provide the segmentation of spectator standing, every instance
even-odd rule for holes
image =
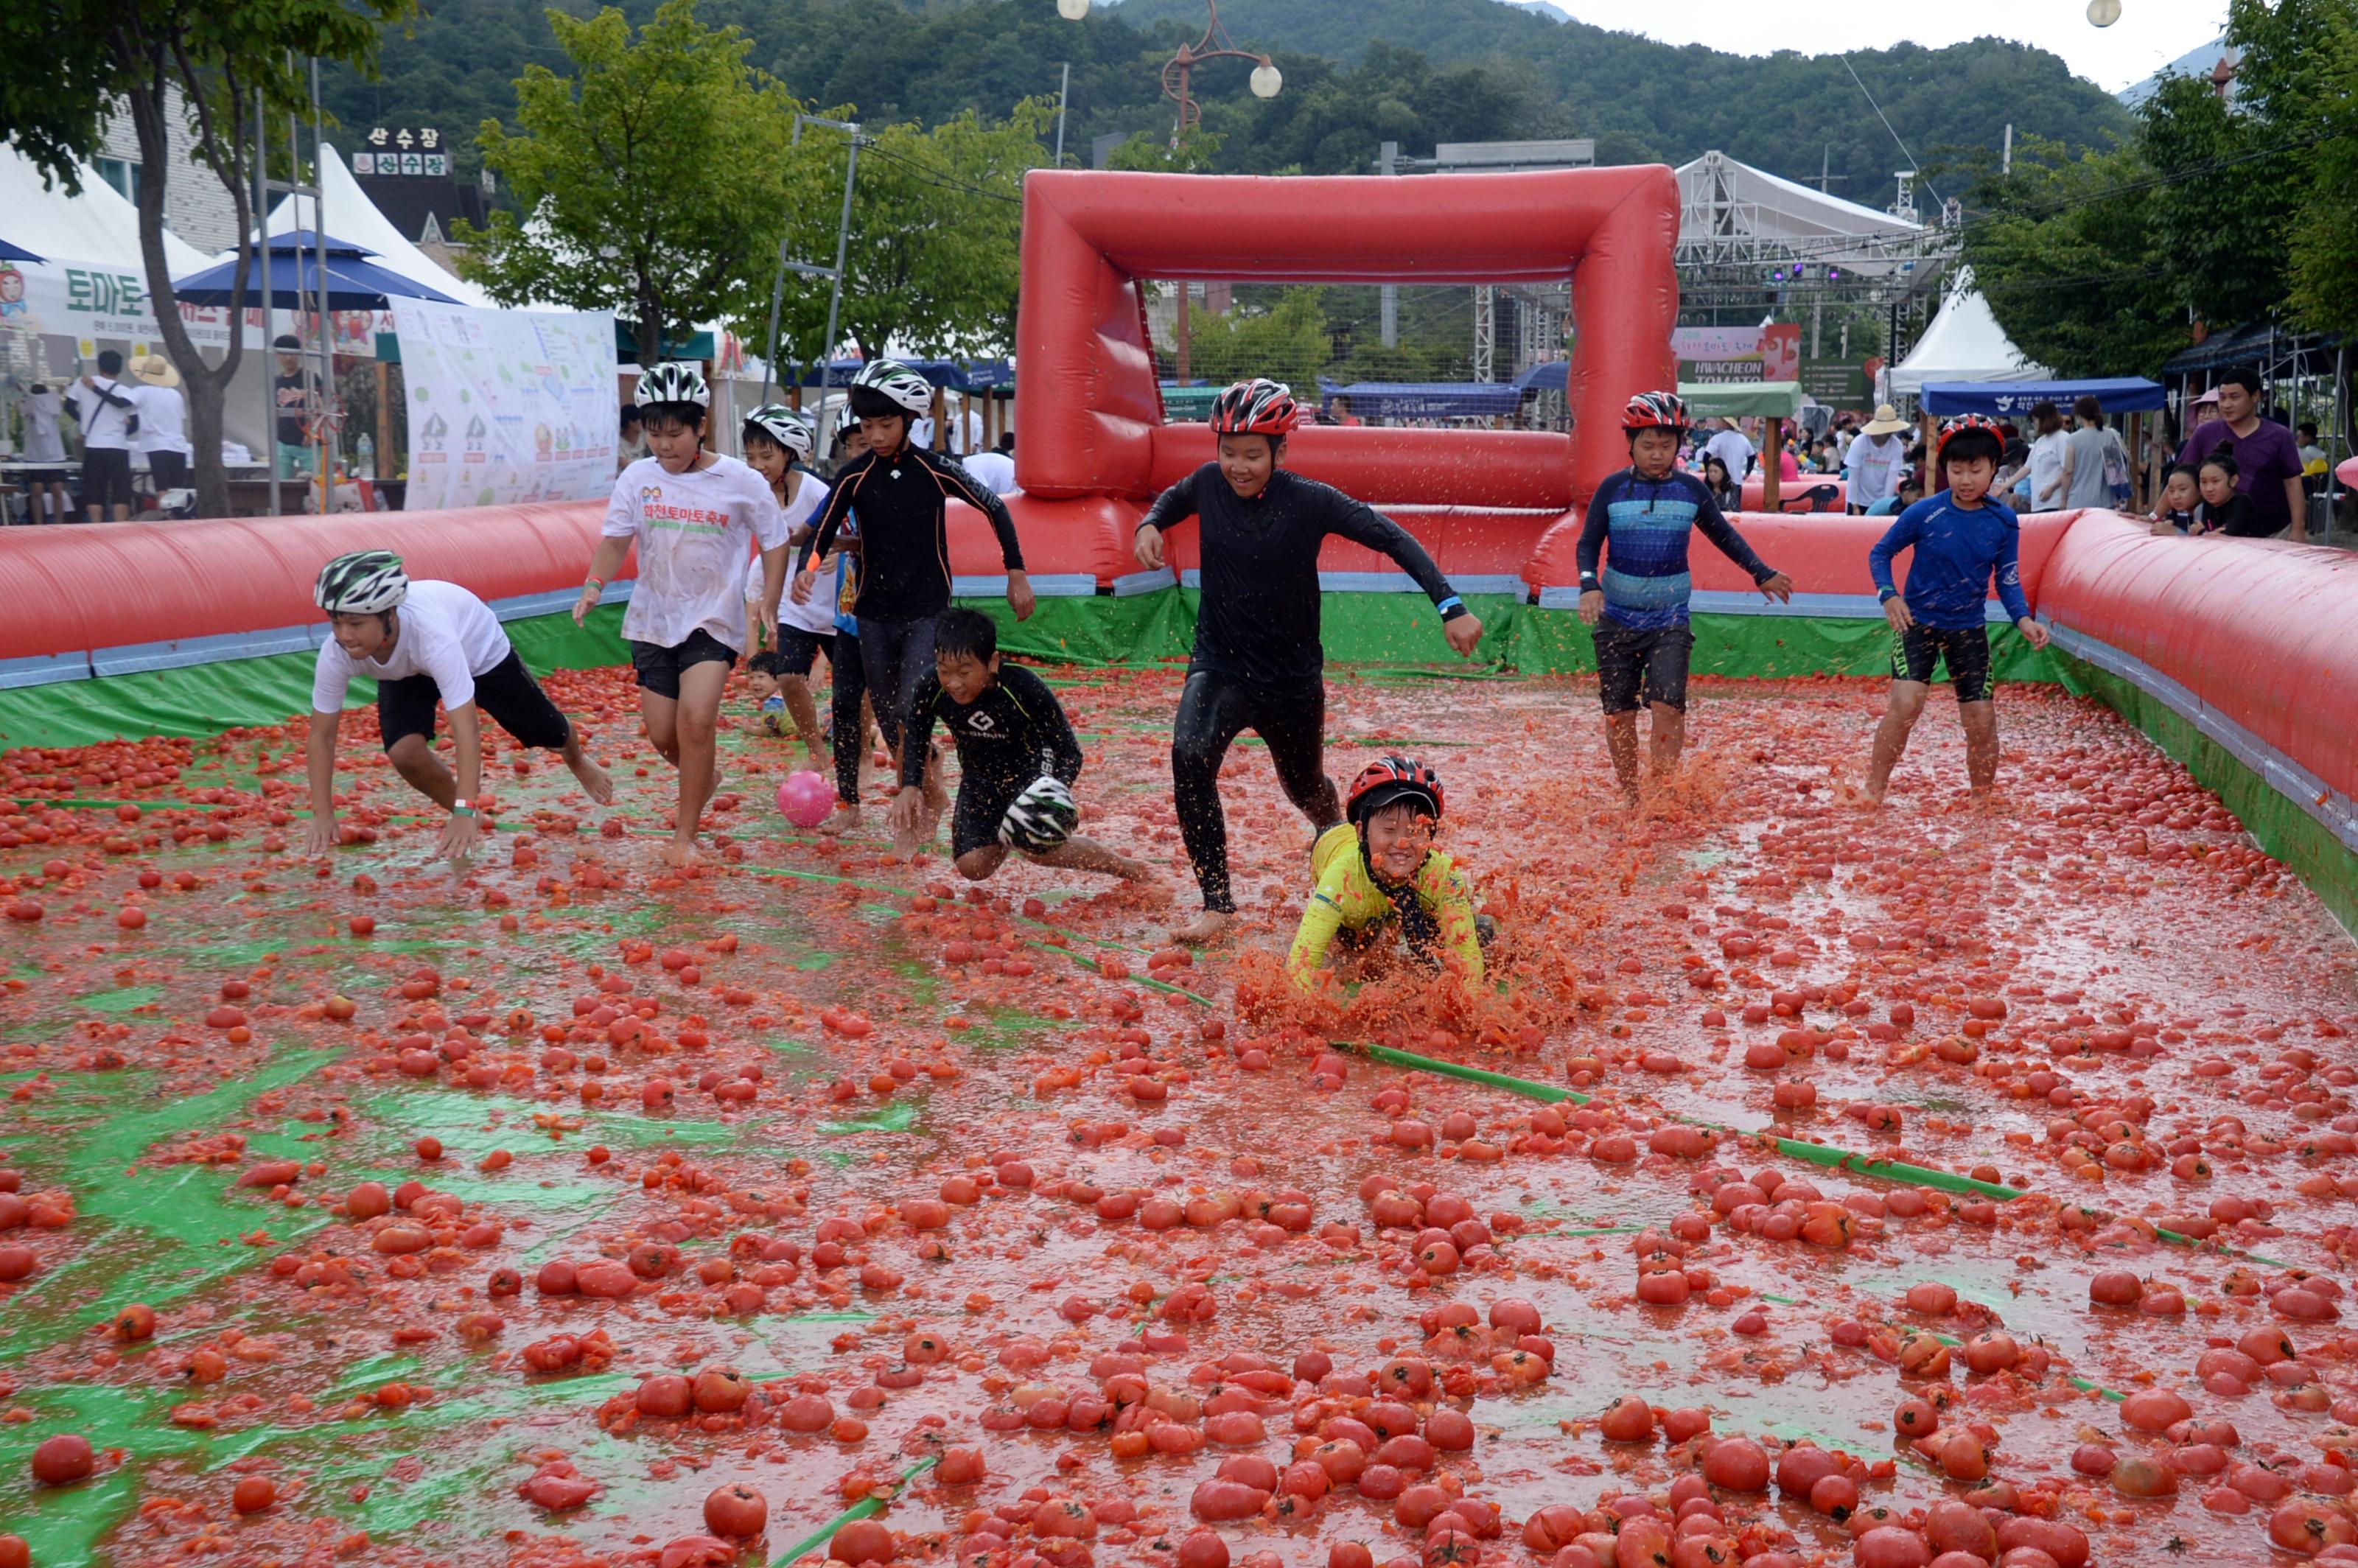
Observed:
[[[166,492],[189,487],[191,447],[185,434],[186,410],[178,372],[165,356],[151,353],[133,362],[133,374],[141,384],[135,389],[140,427],[135,439],[135,449],[146,457],[153,486],[159,503]]]
[[[66,407],[81,427],[83,438],[83,500],[89,522],[127,520],[132,498],[131,448],[138,427],[135,393],[118,380],[124,363],[121,352],[109,349],[98,354],[96,376],[85,373],[66,399]]]
[[[2108,427],[2098,399],[2088,394],[2076,399],[2072,408],[2077,426],[2066,437],[2063,451],[2063,505],[2070,508],[2107,507],[2116,503],[2111,474],[2115,465],[2125,479],[2126,460],[2115,433]]]
[[[308,427],[317,404],[317,378],[303,361],[300,341],[291,334],[279,334],[273,342],[276,368],[271,383],[276,416],[274,436],[277,473],[281,479],[309,473],[314,460],[308,442]]]
[[[34,383],[23,403],[27,522],[62,524],[71,520],[71,501],[68,484],[68,457],[60,423],[63,408],[62,396],[55,388]]]
[[[2303,422],[2296,427],[2299,438],[2298,451],[2302,463],[2304,488],[2309,494],[2315,494],[2321,489],[2331,465],[2327,451],[2319,442],[2319,427],[2312,422]]]
[[[2053,402],[2042,401],[2033,406],[2029,413],[2038,434],[2030,445],[2028,475],[2028,510],[2034,513],[2059,510],[2064,503],[2064,453],[2069,440],[2061,411]]]
[[[1899,417],[1893,405],[1882,403],[1875,410],[1875,417],[1863,427],[1849,448],[1846,461],[1848,511],[1861,514],[1880,502],[1896,494],[1905,467],[1909,423]]]
[[[1753,447],[1734,418],[1723,418],[1719,428],[1703,444],[1705,454],[1718,456],[1734,481],[1739,488],[1749,470],[1755,455]]]
[[[2288,535],[2298,524],[2306,534],[2306,504],[2302,483],[2303,462],[2292,430],[2259,416],[2260,377],[2251,367],[2237,367],[2223,373],[2217,386],[2218,417],[2198,424],[2180,452],[2181,461],[2202,464],[2224,445],[2235,460],[2237,492],[2249,497],[2255,520],[2254,536],[2271,537]]]
[[[633,403],[622,404],[620,409],[617,446],[617,472],[649,455],[649,448],[644,432],[642,410]]]

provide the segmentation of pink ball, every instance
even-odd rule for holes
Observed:
[[[778,808],[788,820],[802,827],[814,827],[827,817],[834,804],[834,789],[819,773],[807,770],[793,773],[779,785],[776,797]]]

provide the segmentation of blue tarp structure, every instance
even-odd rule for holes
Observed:
[[[2108,415],[2156,411],[2165,408],[2168,395],[2161,384],[2139,377],[2082,380],[1971,383],[1927,383],[1920,391],[1922,411],[1943,417],[1974,413],[2002,419],[2020,416],[2039,402],[2050,402],[2066,413],[2080,395],[2094,395]]]
[[[897,362],[918,373],[937,387],[959,393],[987,393],[1013,384],[1014,373],[1011,362],[1003,359],[966,361],[936,360],[903,360]],[[849,384],[865,362],[854,358],[835,361],[824,368],[827,384],[838,388]],[[781,385],[797,384],[786,373],[789,369],[798,373],[800,385],[815,388],[821,384],[822,366],[813,363],[779,368],[776,379]]]
[[[330,236],[324,237],[328,309],[331,311],[371,311],[387,308],[389,297],[406,297],[456,305],[459,301],[428,287],[363,259],[373,253]],[[265,271],[276,299],[290,308],[316,308],[321,271],[316,247],[319,243],[311,231],[297,231],[269,239]],[[174,281],[179,302],[202,308],[232,306],[239,265],[231,259]],[[260,308],[265,303],[262,282],[250,278],[243,300],[248,308]]]
[[[1486,384],[1469,383],[1402,384],[1369,382],[1341,384],[1321,380],[1322,394],[1328,399],[1346,399],[1348,414],[1365,420],[1481,417],[1515,414],[1524,398],[1524,390],[1514,383]]]
[[[4,239],[0,239],[0,261],[38,263],[44,259],[40,256]]]

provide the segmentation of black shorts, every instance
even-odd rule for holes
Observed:
[[[834,634],[831,631],[824,634],[781,623],[776,630],[777,642],[776,650],[780,659],[780,675],[808,677],[818,654],[831,648]]]
[[[82,499],[85,508],[96,509],[115,505],[130,506],[134,498],[130,451],[121,449],[86,449],[82,465]]]
[[[149,468],[152,485],[158,497],[171,490],[188,487],[190,481],[189,456],[176,451],[159,450],[149,454]]]
[[[655,695],[676,700],[680,693],[680,676],[685,669],[699,664],[716,662],[733,668],[739,653],[698,627],[675,647],[632,640],[629,643],[638,687]]]
[[[517,653],[512,649],[505,658],[488,671],[475,676],[474,705],[519,742],[529,748],[562,751],[571,736],[569,722],[525,670]],[[377,702],[384,745],[388,752],[402,739],[414,735],[433,741],[435,710],[442,694],[432,676],[419,675],[379,682]]]
[[[1644,630],[1627,627],[1605,617],[1593,627],[1603,710],[1608,715],[1635,711],[1642,706],[1663,703],[1683,713],[1693,635],[1686,625]]]
[[[1033,778],[1014,779],[986,774],[971,774],[961,778],[952,818],[952,845],[954,860],[977,849],[1000,844],[1001,828],[1009,809],[1032,783]]]
[[[1894,679],[1930,684],[1937,663],[1944,664],[1960,704],[1991,699],[1989,640],[1986,625],[1958,629],[1931,627],[1919,623],[1893,636],[1891,672]]]

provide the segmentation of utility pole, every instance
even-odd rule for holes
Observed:
[[[831,455],[835,422],[826,417],[826,398],[831,384],[831,355],[838,330],[859,148],[862,140],[860,124],[797,114],[792,140],[797,146],[806,122],[844,132],[848,139],[848,160],[835,262],[831,269],[789,260],[782,239],[777,270],[773,279],[763,401],[767,402],[771,377],[774,373],[779,335],[779,320],[784,276],[790,271],[804,276],[830,277],[832,287],[827,329],[818,352],[823,375],[819,385],[817,441],[820,458]]]
[[[1397,284],[1387,283],[1379,286],[1379,341],[1384,349],[1395,349],[1398,343],[1398,310],[1399,292]],[[1397,141],[1385,141],[1380,144],[1379,168],[1380,175],[1392,178],[1397,172],[1399,145]]]
[[[1062,169],[1065,135],[1065,124],[1069,83],[1069,60],[1063,65],[1060,84],[1055,162],[1055,168]]]

